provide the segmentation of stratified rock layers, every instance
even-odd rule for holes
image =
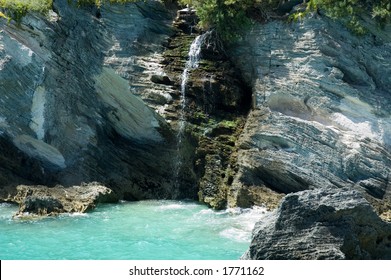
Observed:
[[[358,191],[348,189],[326,188],[321,188],[316,190],[309,190],[287,195],[282,201],[278,209],[270,213],[261,221],[257,223],[253,232],[253,238],[249,250],[243,255],[242,259],[369,259],[391,259],[391,224],[382,221],[369,204]]]
[[[175,190],[172,177],[173,161],[175,150],[175,135],[168,124],[143,101],[160,87],[150,80],[152,75],[160,71],[158,62],[161,58],[156,53],[162,52],[162,45],[170,35],[173,14],[158,1],[121,5],[107,5],[98,12],[95,8],[78,8],[63,1],[54,1],[54,12],[49,13],[47,18],[37,15],[27,15],[19,27],[1,20],[0,44],[0,186],[8,189],[19,184],[38,184],[52,186],[59,184],[66,186],[79,185],[83,182],[99,181],[114,190],[118,197],[127,199],[168,198],[196,197],[197,190],[191,189]],[[164,93],[149,102],[164,98]],[[1,191],[6,198],[9,191]]]
[[[376,208],[379,214],[390,208],[391,190],[391,114],[391,67],[390,28],[381,30],[368,23],[368,27],[373,28],[371,36],[357,37],[342,26],[317,14],[301,23],[288,24],[277,21],[254,27],[245,40],[231,49],[232,58],[241,70],[244,77],[253,89],[254,110],[248,115],[247,123],[239,140],[238,163],[239,169],[230,190],[229,206],[239,206],[260,201],[256,196],[257,190],[266,187],[278,193],[288,193],[322,187],[348,187],[361,190]]]
[[[278,194],[288,194],[277,209],[256,225],[250,249],[242,258],[249,259],[391,259],[391,225],[381,220],[377,214],[386,220],[391,208],[391,133],[391,96],[390,85],[391,70],[390,25],[385,30],[375,29],[373,23],[367,22],[371,35],[359,38],[338,24],[318,15],[313,15],[299,24],[294,23],[288,24],[276,21],[255,27],[245,40],[248,44],[241,44],[232,48],[232,57],[253,89],[253,110],[249,115],[238,144],[238,169],[229,193],[228,201],[230,206],[255,205],[271,196],[263,191],[270,188],[272,199]]]

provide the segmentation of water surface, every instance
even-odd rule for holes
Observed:
[[[0,204],[0,259],[94,259],[111,259],[115,260],[126,259],[146,260],[150,259],[161,260],[179,259],[183,260],[192,259],[209,259],[213,260],[226,259],[238,259],[249,246],[251,235],[251,231],[256,221],[260,220],[265,211],[261,208],[243,210],[239,209],[234,209],[222,211],[215,211],[195,202],[177,201],[152,201],[129,202],[101,205],[92,212],[84,214],[63,215],[56,217],[31,221],[12,219],[12,215],[17,211],[17,207],[9,204]]]

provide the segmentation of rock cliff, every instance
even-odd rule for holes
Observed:
[[[181,97],[182,74],[186,65],[190,44],[201,31],[192,27],[197,19],[193,15],[188,19],[174,21],[177,7],[168,7],[158,1],[120,5],[75,8],[64,0],[57,0],[48,16],[28,14],[18,26],[1,21],[0,88],[2,92],[0,114],[0,169],[0,199],[6,200],[18,184],[74,186],[86,182],[97,181],[112,189],[122,199],[133,200],[153,198],[196,198],[215,208],[225,208],[227,204],[227,186],[232,182],[236,159],[236,140],[243,126],[245,115],[249,108],[249,89],[243,82],[227,56],[215,46],[212,33],[204,42],[200,67],[190,72],[186,87],[187,102],[182,110]],[[179,124],[182,116],[186,121],[179,145]]]
[[[391,118],[390,114],[391,96],[390,86],[391,63],[391,26],[380,29],[369,19],[365,21],[370,33],[365,36],[356,36],[338,23],[330,20],[318,13],[298,23],[286,23],[279,21],[256,25],[242,42],[233,46],[230,50],[231,56],[248,84],[252,86],[253,106],[238,142],[238,169],[228,194],[228,205],[248,207],[253,204],[273,203],[283,195],[288,194],[277,209],[255,226],[251,246],[242,258],[247,259],[391,259],[390,224],[379,219],[390,221],[391,205],[391,153]]]
[[[47,16],[28,14],[19,27],[0,19],[0,199],[21,203],[20,212],[46,214],[87,209],[103,198],[112,201],[119,199],[134,200],[156,198],[167,199],[196,198],[214,208],[266,206],[274,209],[287,193],[278,209],[257,225],[251,247],[243,258],[329,258],[390,258],[390,225],[379,220],[367,200],[383,219],[391,220],[391,26],[380,29],[369,19],[365,21],[370,34],[358,38],[341,25],[317,13],[299,22],[272,21],[262,24],[255,24],[242,40],[223,49],[211,32],[204,36],[199,67],[188,70],[185,83],[183,77],[191,43],[201,32],[192,26],[198,20],[190,9],[182,10],[173,25],[177,7],[169,7],[158,1],[139,2],[130,4],[75,8],[64,0],[55,0],[53,10]],[[102,184],[90,192],[91,198],[87,204],[80,200],[90,189],[82,182],[94,182]],[[64,195],[72,192],[74,204],[67,204]],[[299,1],[287,1],[286,11]],[[45,185],[54,188],[28,187],[23,185]],[[187,91],[184,102],[182,88]],[[85,189],[72,187],[81,184]],[[55,188],[58,183],[66,188]]]
[[[269,196],[294,192],[328,186],[341,188],[347,187],[361,191],[375,207],[379,214],[386,215],[390,209],[391,191],[390,177],[391,173],[391,118],[390,114],[391,104],[391,35],[390,25],[382,30],[377,28],[371,20],[367,19],[367,26],[370,31],[368,35],[359,37],[353,34],[340,24],[320,15],[316,14],[298,23],[289,23],[278,21],[255,25],[244,40],[230,49],[232,59],[240,69],[247,83],[252,86],[254,108],[248,116],[245,128],[239,139],[238,164],[239,168],[232,185],[228,199],[230,206],[245,206],[264,202],[261,194],[266,188],[273,191]]]
[[[129,199],[194,197],[195,190],[175,190],[171,174],[175,149],[175,134],[165,120],[155,112],[157,101],[168,97],[150,77],[160,71],[158,63],[163,44],[172,33],[172,20],[175,14],[158,1],[121,5],[110,5],[102,7],[99,11],[95,8],[77,8],[68,4],[66,0],[54,1],[54,10],[46,17],[33,14],[26,15],[19,27],[0,20],[0,181],[0,187],[10,189],[21,183],[53,186],[59,184],[66,186],[79,185],[83,182],[99,181],[114,190],[120,198]],[[149,107],[144,101],[149,98]]]

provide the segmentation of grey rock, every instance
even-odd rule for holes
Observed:
[[[35,14],[28,15],[24,18],[20,27],[1,21],[0,27],[0,188],[5,190],[20,184],[53,186],[59,184],[66,186],[79,185],[83,182],[99,181],[111,188],[122,198],[130,199],[187,197],[197,195],[195,190],[175,190],[171,173],[175,151],[175,135],[164,119],[155,112],[163,107],[162,98],[169,101],[172,90],[168,85],[151,83],[151,75],[162,75],[163,66],[159,64],[164,43],[172,33],[171,25],[175,14],[158,1],[104,6],[98,11],[89,7],[79,8],[68,4],[66,0],[54,1],[54,10],[46,18]],[[8,200],[7,191],[3,191],[0,200]]]
[[[154,83],[160,84],[171,85],[173,83],[169,78],[168,76],[164,75],[156,75],[156,74],[151,76],[151,81]]]
[[[391,68],[391,48],[390,25],[383,30],[375,28],[374,22],[367,22],[372,34],[364,37],[358,37],[348,31],[345,27],[322,16],[316,15],[305,19],[300,23],[286,23],[275,21],[262,25],[255,26],[245,39],[231,48],[231,57],[242,72],[244,77],[253,90],[253,108],[239,141],[238,162],[239,167],[229,194],[229,206],[237,206],[243,188],[267,187],[280,193],[289,193],[308,189],[328,186],[337,187],[350,187],[358,189],[373,199],[371,201],[378,209],[390,200],[391,152],[391,96],[390,86]]]
[[[241,258],[246,259],[381,259],[391,259],[391,224],[381,220],[370,205],[359,192],[354,190],[333,188],[321,188],[314,190],[309,190],[287,195],[282,201],[279,208],[269,214],[255,225],[252,241],[249,249]]]

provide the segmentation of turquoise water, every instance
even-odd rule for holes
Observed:
[[[193,202],[163,201],[142,201],[140,202],[125,202],[117,204],[102,205],[92,212],[87,214],[62,215],[57,217],[31,221],[12,219],[12,215],[17,211],[17,207],[9,204],[0,204],[0,259],[41,259],[45,260],[60,259],[76,259],[80,260],[91,259],[95,260],[104,259],[121,260],[119,259],[158,260],[176,259],[185,260],[191,259],[204,260],[238,259],[249,246],[253,225],[262,217],[264,210],[260,208],[256,209],[244,210],[235,209],[223,211],[213,211],[205,206]]]

